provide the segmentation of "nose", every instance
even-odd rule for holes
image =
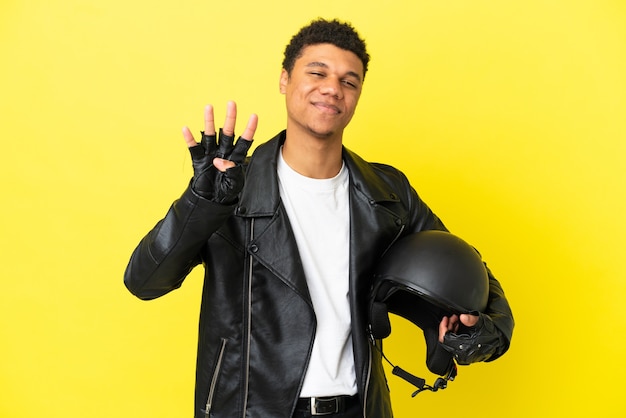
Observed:
[[[339,79],[332,77],[328,77],[324,79],[324,80],[320,88],[320,92],[326,95],[330,95],[338,99],[343,99],[343,92],[342,85]]]

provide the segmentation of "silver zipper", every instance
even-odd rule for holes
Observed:
[[[363,417],[366,418],[367,414],[367,409],[366,411],[367,404],[368,394],[371,377],[372,363],[372,348],[371,344],[368,344],[368,368],[367,377],[364,396],[363,399],[363,405],[362,409],[363,413]],[[392,247],[394,243],[398,240],[405,228],[404,223],[392,241],[382,254],[381,257]],[[375,344],[371,331],[368,331],[371,342]]]
[[[251,308],[252,288],[253,258],[251,254],[249,258],[248,287],[248,298],[247,315],[248,315],[247,322],[247,336],[246,359],[246,364],[244,380],[244,400],[242,412],[242,417],[245,418],[247,410],[247,405],[249,389],[249,375],[251,335]],[[254,238],[254,219],[251,220],[250,243]]]
[[[368,369],[365,389],[363,399],[363,407],[362,405],[363,417],[366,418],[367,416],[367,409],[366,411],[368,396],[369,386],[371,378],[372,360],[372,350],[370,344],[368,344]]]
[[[204,412],[205,417],[208,418],[212,407],[212,403],[216,388],[217,382],[221,369],[222,362],[226,346],[227,340],[224,338],[221,339],[221,345],[216,364],[209,389],[209,391],[206,406]]]
[[[396,235],[392,241],[381,255],[380,258],[382,258],[386,253],[393,245],[399,238],[404,230],[406,225],[403,224],[399,231]]]

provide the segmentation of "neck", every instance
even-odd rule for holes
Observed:
[[[312,136],[296,135],[291,134],[288,128],[285,142],[283,146],[283,157],[286,163],[294,170],[300,174],[307,177],[319,179],[331,178],[336,176],[342,168],[342,144],[341,137],[317,138]]]

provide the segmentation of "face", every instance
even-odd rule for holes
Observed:
[[[318,138],[341,137],[344,129],[350,121],[353,115],[361,93],[363,78],[363,65],[360,59],[353,53],[330,44],[318,44],[305,47],[300,57],[296,60],[290,75],[283,69],[280,80],[280,91],[285,95],[288,118],[287,132],[299,132],[308,134]]]

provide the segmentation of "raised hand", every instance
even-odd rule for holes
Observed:
[[[191,187],[194,191],[201,196],[217,203],[232,204],[236,202],[238,194],[244,186],[244,176],[242,164],[251,145],[258,121],[257,115],[251,115],[243,135],[234,143],[234,133],[236,121],[236,103],[231,101],[227,105],[226,120],[217,138],[215,129],[213,107],[209,105],[205,107],[204,116],[204,129],[200,143],[197,143],[188,127],[183,127],[183,136],[191,154],[194,173]]]

